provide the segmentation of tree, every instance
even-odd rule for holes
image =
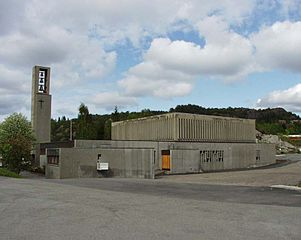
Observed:
[[[111,130],[112,120],[111,118],[107,120],[106,119],[104,126],[104,139],[109,140],[111,139]]]
[[[119,115],[118,108],[119,107],[115,106],[114,111],[111,115],[112,117],[112,121],[115,122],[120,120]]]
[[[92,117],[92,116],[89,112],[88,108],[85,104],[81,103],[79,107],[79,111],[77,125],[76,135],[76,139],[96,139],[97,135],[97,132],[93,124]]]
[[[29,163],[31,161],[31,157],[30,153],[33,145],[34,137],[30,122],[20,113],[14,113],[5,119],[0,125],[0,153],[2,156],[3,165],[13,172],[19,173],[22,169],[26,167],[25,163]]]

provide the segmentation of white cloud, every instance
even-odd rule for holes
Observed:
[[[115,65],[116,57],[116,52],[106,52],[101,48],[101,44],[95,40],[89,38],[85,36],[81,36],[70,33],[68,31],[55,27],[51,27],[43,32],[42,33],[40,38],[35,35],[40,33],[38,32],[33,35],[27,35],[24,33],[19,32],[0,38],[0,63],[10,66],[19,67],[28,69],[35,65],[47,65],[69,66],[74,71],[82,74],[85,79],[90,79],[101,78],[113,70]]]
[[[301,4],[300,0],[283,0],[281,1],[282,7],[281,9],[285,17],[289,18],[291,13],[301,13]]]
[[[9,69],[3,65],[1,63],[0,66],[0,93],[1,95],[8,94],[18,94],[16,95],[25,94],[29,94],[30,92],[31,86],[29,85],[30,81],[27,78],[26,74],[25,74],[17,69]]]
[[[191,75],[176,70],[172,70],[166,69],[154,62],[150,61],[146,61],[135,66],[131,68],[128,72],[126,77],[120,81],[119,80],[119,85],[126,94],[130,96],[154,96],[164,98],[170,98],[174,97],[187,95],[192,89],[192,85],[193,79]]]
[[[203,37],[204,35],[206,43],[204,47],[198,45],[190,42],[180,41],[171,41],[168,39],[155,39],[147,53],[145,59],[147,60],[154,61],[169,69],[175,69],[188,74],[197,75],[201,74],[226,77],[234,77],[246,69],[252,62],[252,46],[249,41],[249,40],[229,30],[225,24],[225,29],[220,27],[218,18],[210,17],[199,23],[199,31]]]
[[[30,5],[28,0],[26,3],[17,6],[16,1],[4,4],[7,9],[16,9],[20,6],[20,12],[18,20],[11,18],[5,14],[1,15],[4,10],[0,8],[1,13],[0,21],[3,26],[7,24],[13,28],[0,32],[0,95],[10,94],[8,98],[14,98],[10,106],[0,108],[0,115],[6,113],[10,108],[12,112],[23,107],[16,102],[23,102],[24,93],[30,96],[31,84],[31,70],[34,65],[43,65],[52,67],[51,78],[51,94],[63,88],[62,92],[66,98],[66,102],[68,102],[68,96],[74,87],[82,87],[89,81],[100,81],[113,71],[115,67],[117,55],[114,51],[105,51],[102,46],[101,42],[84,34],[77,33],[58,25],[53,22],[43,21],[41,15],[46,8],[39,9],[39,3],[36,5]],[[5,100],[3,96],[3,105]],[[0,6],[4,6],[2,2]]]
[[[176,25],[182,21],[189,21],[192,25],[208,15],[213,13],[221,15],[227,22],[234,23],[239,23],[247,16],[251,13],[255,5],[254,1],[250,0],[244,0],[243,3],[237,3],[230,0],[221,1],[219,0],[188,0],[184,1],[180,0],[155,0],[151,1],[147,0],[131,0],[113,1],[105,0],[101,1],[97,0],[82,1],[78,0],[68,0],[62,1],[54,0],[48,3],[46,8],[44,2],[34,0],[27,13],[40,19],[44,22],[51,22],[57,25],[61,25],[66,29],[70,29],[74,32],[82,34],[86,34],[90,31],[102,38],[109,44],[123,41],[128,38],[136,47],[145,37],[153,37],[166,34],[172,26]]]
[[[42,32],[37,31],[36,33],[32,34],[28,34],[21,32],[16,32],[12,34],[0,38],[0,46],[1,44],[0,53],[0,62],[13,66],[24,67],[28,68],[38,63],[42,65],[47,65],[58,62],[62,62],[70,50],[70,46],[72,42],[69,34],[61,29],[54,27],[55,28],[46,29]]]
[[[257,99],[257,107],[282,107],[286,109],[287,110],[295,112],[301,112],[301,84],[298,84],[288,89],[284,90],[273,91],[266,96],[261,99]]]
[[[167,99],[188,95],[192,90],[195,82],[199,76],[222,79],[226,81],[232,81],[244,78],[247,74],[264,69],[283,69],[300,72],[300,27],[300,22],[285,22],[263,27],[260,31],[249,37],[243,36],[231,30],[229,26],[243,26],[256,7],[256,1],[209,0],[124,0],[120,1],[98,0],[83,1],[79,0],[50,1],[28,0],[20,1],[0,1],[0,93],[15,96],[16,101],[21,101],[22,97],[19,93],[28,94],[30,90],[31,69],[34,64],[52,66],[52,80],[51,85],[52,93],[58,93],[62,103],[69,107],[74,103],[69,96],[74,94],[74,89],[85,88],[87,81],[99,82],[99,86],[103,80],[115,70],[118,57],[115,51],[117,47],[126,47],[129,41],[141,52],[145,51],[141,62],[126,71],[123,79],[118,82],[120,94],[116,92],[97,95],[95,105],[107,107],[123,104],[127,105],[135,104],[135,97],[153,96]],[[201,38],[205,40],[205,46],[186,41],[173,41],[165,37],[174,31],[186,31],[187,29],[199,32]],[[296,7],[300,8],[297,0],[283,0],[283,12],[291,13]],[[98,89],[92,89],[89,94],[82,94],[81,99],[94,94]],[[152,41],[151,46],[146,50],[142,48]],[[117,86],[113,81],[111,89]]]
[[[258,63],[263,67],[269,70],[279,69],[293,71],[297,72],[301,72],[301,63],[300,59],[301,53],[301,22],[292,22],[287,21],[283,22],[275,22],[272,26],[264,27],[257,33],[252,36],[251,39],[252,42],[256,48],[256,59]]]
[[[96,108],[100,108],[108,110],[113,110],[116,105],[120,110],[120,108],[124,108],[130,106],[135,106],[137,105],[136,98],[127,96],[120,95],[120,93],[116,92],[103,92],[105,93],[100,93],[93,96],[92,95],[89,101],[88,99],[88,103],[93,104]]]
[[[9,34],[9,33],[14,31],[20,24],[24,18],[25,16],[26,6],[29,1],[25,0],[21,1],[17,0],[12,0],[8,1],[0,1],[0,27],[1,25],[0,32],[0,36],[2,35]]]
[[[57,88],[65,86],[74,86],[74,84],[81,85],[85,84],[88,80],[96,80],[100,81],[111,73],[115,68],[117,57],[116,51],[107,52],[102,49],[99,42],[95,40],[77,36],[72,38],[74,46],[64,61],[59,63],[53,64],[53,73],[54,71],[53,79],[54,87]]]
[[[3,115],[8,114],[13,112],[18,111],[23,108],[26,108],[26,98],[23,94],[21,97],[17,98],[13,95],[12,94],[8,94],[2,95],[1,93],[0,98],[0,111],[2,114],[0,115]]]
[[[145,54],[142,62],[131,68],[127,72],[125,78],[119,81],[119,85],[128,95],[141,96],[149,95],[164,98],[170,98],[188,95],[192,91],[194,83],[198,76],[204,76],[222,79],[227,81],[241,79],[254,69],[253,49],[249,40],[229,30],[227,24],[218,18],[214,17],[209,17],[198,23],[198,26],[201,34],[205,37],[206,43],[203,47],[192,42],[180,41],[172,41],[167,38],[158,38],[153,40],[150,47]]]
[[[28,117],[28,111],[30,108],[30,96],[31,84],[30,79],[27,79],[27,75],[17,69],[7,69],[4,65],[0,64],[0,121],[4,119],[8,114],[15,112],[20,112],[25,113]]]

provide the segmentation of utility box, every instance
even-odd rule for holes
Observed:
[[[101,162],[98,160],[97,161],[97,170],[100,171],[109,170],[109,163],[105,163]]]

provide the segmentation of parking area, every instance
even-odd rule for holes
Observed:
[[[268,187],[277,184],[294,184],[301,180],[301,162],[298,155],[281,157],[293,160],[282,164],[259,169],[239,171],[185,175],[165,176],[159,179],[86,178],[68,179],[48,179],[27,175],[28,179],[16,179],[0,177],[0,238],[6,240],[15,239],[35,240],[46,239],[72,240],[83,239],[198,239],[244,239],[248,240],[263,239],[271,240],[284,239],[300,239],[301,235],[300,223],[301,219],[301,192]]]
[[[183,239],[211,239],[252,240],[263,239],[267,240],[300,239],[301,233],[300,225],[301,215],[301,193],[279,189],[275,189],[259,187],[251,187],[164,182],[155,180],[123,179],[114,178],[104,179],[99,178],[50,180],[40,179],[15,179],[0,177],[0,235],[2,240],[32,240],[49,239],[53,240],[110,239],[168,239],[172,240]]]

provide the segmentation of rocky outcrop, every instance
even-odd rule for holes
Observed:
[[[258,142],[269,143],[277,144],[276,145],[276,149],[278,154],[283,153],[293,153],[298,152],[298,148],[295,146],[285,141],[283,141],[278,137],[280,136],[274,135],[268,135],[262,134],[258,140]]]

